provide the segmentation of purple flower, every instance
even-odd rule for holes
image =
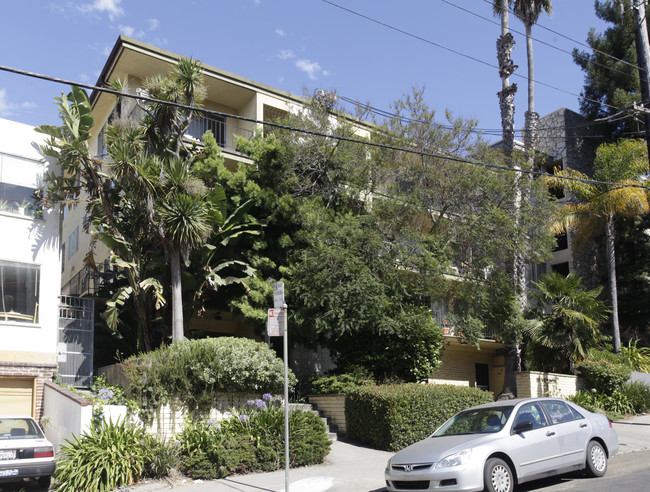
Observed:
[[[255,402],[257,408],[266,408],[266,404],[263,400],[257,399]]]
[[[262,395],[262,399],[266,401],[270,401],[272,399],[272,395],[270,393],[266,393]]]
[[[98,391],[98,397],[105,403],[109,401],[110,401],[110,399],[114,397],[114,391],[109,388],[103,388]]]
[[[248,399],[250,400],[247,400],[247,404],[248,406],[252,406],[256,404],[256,400],[252,399]]]
[[[250,417],[248,415],[244,414],[240,414],[238,417],[240,421],[241,422],[245,422],[250,420]]]

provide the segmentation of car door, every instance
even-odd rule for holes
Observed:
[[[566,403],[560,400],[549,400],[542,402],[542,406],[546,412],[551,423],[550,427],[557,435],[562,455],[562,466],[567,467],[583,464],[585,459],[585,450],[589,439],[591,435],[591,426],[588,420],[581,415],[576,411],[571,409]]]
[[[538,401],[522,405],[518,410],[514,420],[510,438],[511,446],[511,458],[515,461],[520,479],[530,479],[530,477],[552,473],[561,466],[561,450],[557,434],[552,429]],[[532,429],[521,432],[515,432],[516,425],[522,422],[532,422]]]

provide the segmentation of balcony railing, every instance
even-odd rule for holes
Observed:
[[[224,118],[212,117],[207,117],[199,114],[193,116],[186,134],[191,137],[202,142],[203,135],[207,132],[211,132],[214,136],[217,143],[221,148],[233,153],[239,153],[236,148],[236,138],[239,137],[249,140],[254,136],[254,131],[238,127],[228,123]]]

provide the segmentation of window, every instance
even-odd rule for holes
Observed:
[[[515,425],[525,422],[533,422],[533,428],[535,429],[546,426],[547,422],[543,412],[541,408],[538,403],[530,403],[522,406],[519,410],[515,421]]]
[[[0,322],[38,323],[39,286],[40,266],[25,264],[0,260]]]
[[[553,424],[556,424],[573,421],[575,419],[574,415],[569,408],[567,404],[561,401],[543,401],[542,405],[549,415]]]
[[[565,234],[555,235],[557,245],[556,246],[554,250],[554,251],[558,251],[568,249],[568,237],[566,233]]]
[[[72,258],[77,251],[78,247],[79,226],[78,225],[70,235],[68,243],[68,259]]]
[[[265,104],[263,107],[263,121],[268,122],[281,123],[287,118],[289,114],[287,111],[271,106]],[[275,127],[265,125],[263,131],[265,137],[272,133]]]
[[[556,272],[564,276],[567,276],[570,272],[569,262],[564,262],[562,263],[556,264],[551,266],[552,271]]]

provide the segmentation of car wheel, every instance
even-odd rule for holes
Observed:
[[[514,489],[514,476],[508,464],[504,461],[497,458],[492,458],[487,461],[484,471],[484,476],[485,492],[512,492]]]
[[[51,477],[49,476],[42,476],[37,479],[37,483],[39,488],[49,488],[51,481]]]
[[[595,441],[590,441],[587,447],[586,469],[588,474],[593,477],[600,477],[604,476],[607,470],[607,455],[605,450],[599,442]]]

